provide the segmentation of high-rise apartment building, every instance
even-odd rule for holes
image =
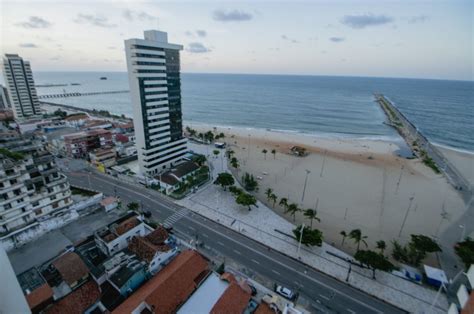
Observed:
[[[60,173],[57,168],[53,156],[45,149],[45,145],[38,139],[18,135],[0,139],[0,239],[11,236],[36,225],[38,218],[54,214],[67,209],[72,203],[70,187],[67,179],[64,174]]]
[[[2,85],[0,85],[0,110],[5,109],[11,108],[9,102],[7,88]]]
[[[26,120],[32,118],[37,118],[41,116],[41,112],[36,90],[29,61],[24,61],[18,54],[5,54],[3,61],[3,66],[4,80],[7,87],[10,103],[15,119],[22,120]]]
[[[187,150],[187,140],[183,137],[182,126],[180,67],[180,56],[179,51],[184,48],[180,45],[168,43],[167,33],[153,30],[144,32],[144,39],[129,39],[125,41],[127,63],[131,98],[133,107],[134,123],[140,170],[143,175],[151,175],[156,174],[167,168],[171,167],[183,157]]]

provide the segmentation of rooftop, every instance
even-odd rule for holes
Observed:
[[[57,259],[53,262],[54,267],[56,268],[61,275],[62,279],[70,286],[77,282],[89,273],[89,271],[87,267],[82,260],[76,253],[72,252],[68,252]]]
[[[174,168],[171,172],[174,175],[179,178],[181,178],[198,169],[199,169],[199,167],[195,162],[191,161],[187,161],[181,164],[180,164]]]
[[[175,176],[171,175],[173,174],[169,171],[161,175],[156,177],[157,178],[161,181],[169,185],[174,186],[179,183],[179,181]]]
[[[46,283],[45,283],[30,293],[26,295],[26,299],[30,309],[33,309],[40,305],[49,300],[52,300],[53,296],[53,291],[51,287]]]
[[[66,313],[70,314],[77,313],[82,313],[94,304],[96,303],[100,296],[100,292],[97,285],[94,281],[90,280],[57,302],[52,306],[46,309],[45,313],[51,314],[55,313],[62,314]]]
[[[102,129],[95,129],[93,130],[83,131],[66,135],[64,135],[64,139],[67,140],[81,139],[82,138],[92,136],[96,136],[106,134],[111,134],[110,131]]]
[[[232,282],[228,287],[224,293],[213,307],[210,312],[216,314],[224,313],[229,314],[241,314],[246,308],[251,298],[251,293],[245,290],[237,282]]]
[[[209,271],[207,262],[198,252],[191,250],[187,250],[178,255],[175,259],[135,292],[118,307],[112,313],[130,313],[144,302],[163,313],[170,313],[175,311],[193,292]]]
[[[110,196],[105,198],[100,201],[100,205],[105,206],[107,206],[113,204],[118,201],[117,198]]]
[[[79,245],[75,247],[75,252],[79,255],[84,262],[88,268],[90,272],[95,278],[99,278],[105,271],[103,263],[107,260],[108,256],[103,253],[97,246],[95,241],[93,237],[91,237]]]
[[[136,213],[132,212],[121,217],[110,224],[105,228],[97,232],[97,235],[101,238],[106,242],[109,242],[117,238],[121,235],[134,228],[142,223],[138,218],[138,216]]]
[[[33,291],[38,288],[40,287],[46,282],[39,272],[36,268],[31,268],[17,276],[18,281],[25,295],[27,291]]]
[[[143,270],[145,266],[143,262],[139,262],[136,258],[130,262],[126,265],[124,265],[111,276],[110,276],[109,280],[117,287],[121,288],[125,283],[138,272]]]
[[[140,237],[134,236],[129,243],[128,248],[131,252],[135,253],[138,257],[150,263],[157,251],[166,252],[172,249],[165,242],[168,237],[168,234],[164,228],[160,226],[148,235],[144,237]]]

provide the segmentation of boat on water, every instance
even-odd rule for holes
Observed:
[[[100,80],[107,80],[107,77],[100,77]]]
[[[82,85],[79,83],[72,83],[69,85],[74,86]]]

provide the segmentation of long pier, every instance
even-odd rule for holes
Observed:
[[[65,93],[55,94],[39,95],[38,97],[39,99],[60,98],[75,97],[88,96],[106,94],[114,94],[125,93],[129,93],[129,90],[120,90],[118,91],[111,91],[91,92],[77,92]]]
[[[449,162],[439,150],[418,130],[414,124],[410,122],[406,116],[389,100],[383,94],[374,94],[376,101],[381,107],[387,116],[388,122],[387,124],[395,128],[400,135],[404,138],[408,146],[412,149],[413,153],[423,161],[427,166],[431,168],[437,173],[443,173],[450,183],[456,190],[463,191],[462,195],[465,200],[469,200],[472,196],[470,183],[466,180],[453,164]]]

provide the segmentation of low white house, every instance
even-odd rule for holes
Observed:
[[[101,199],[100,205],[103,207],[106,212],[108,212],[118,207],[119,203],[119,201],[117,198],[113,197],[109,196],[111,197],[107,197],[102,200]]]

